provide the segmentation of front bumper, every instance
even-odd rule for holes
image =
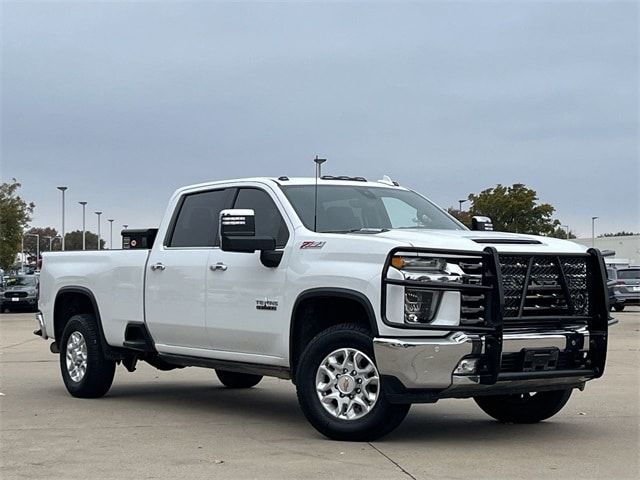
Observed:
[[[589,350],[591,343],[588,328],[539,333],[505,333],[502,342],[502,369],[495,378],[478,372],[471,374],[454,374],[460,360],[467,358],[482,358],[487,354],[484,336],[456,332],[442,338],[375,338],[373,342],[376,360],[380,373],[386,378],[385,387],[387,395],[393,399],[415,402],[424,401],[434,401],[440,398],[467,397],[485,394],[512,393],[524,391],[539,391],[552,389],[581,387],[587,380],[598,376],[596,371],[589,366]],[[563,366],[556,369],[533,371],[520,371],[516,368],[507,368],[505,359],[514,357],[526,350],[549,350],[557,350],[561,356],[568,355],[582,363],[579,368]]]
[[[611,303],[615,305],[640,305],[640,294],[636,293],[615,293],[613,297],[611,297]]]
[[[38,301],[37,297],[5,297],[0,300],[0,304],[4,307],[7,308],[15,307],[13,308],[21,308],[30,307],[32,308],[37,305]]]

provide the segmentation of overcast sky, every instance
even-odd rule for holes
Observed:
[[[458,199],[496,184],[526,183],[557,208],[556,216],[580,235],[590,236],[591,216],[599,216],[598,231],[640,230],[639,165],[639,14],[637,2],[514,2],[301,4],[124,2],[104,3],[2,2],[2,99],[1,175],[4,180],[15,177],[23,183],[22,196],[37,203],[32,225],[60,227],[60,185],[67,185],[67,230],[81,228],[81,200],[88,201],[89,211],[102,210],[107,218],[136,227],[157,226],[172,190],[189,183],[247,176],[312,176],[315,154],[329,158],[324,173],[361,175],[374,180],[385,174],[422,192],[444,207],[456,205]],[[89,216],[88,227],[95,230],[96,216]]]

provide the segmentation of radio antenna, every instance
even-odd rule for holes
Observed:
[[[314,161],[316,165],[315,186],[314,214],[314,232],[317,232],[317,219],[318,197],[318,181],[321,176],[321,165],[326,162],[326,159],[321,159],[316,155]]]

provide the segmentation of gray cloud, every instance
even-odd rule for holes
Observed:
[[[313,174],[311,159],[316,153],[328,156],[327,172],[358,174],[375,179],[386,173],[446,206],[469,193],[500,183],[525,182],[558,208],[558,217],[583,235],[590,231],[590,216],[599,215],[602,230],[640,229],[638,187],[638,5],[632,2],[564,3],[354,3],[346,4],[90,3],[36,3],[3,3],[2,36],[2,177],[18,177],[24,184],[23,194],[38,204],[34,224],[59,224],[58,184],[69,185],[69,203],[84,200],[121,224],[156,225],[171,191],[182,184],[240,176]],[[70,211],[71,228],[80,225],[80,206]]]

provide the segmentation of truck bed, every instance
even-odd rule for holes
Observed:
[[[43,255],[43,265],[41,276],[40,309],[43,313],[49,335],[54,335],[53,318],[54,301],[57,294],[75,289],[88,290],[93,296],[101,316],[110,320],[102,323],[107,343],[113,346],[121,346],[124,340],[125,327],[128,322],[144,322],[144,299],[145,273],[149,250],[140,250],[112,250],[94,251],[48,252]]]

